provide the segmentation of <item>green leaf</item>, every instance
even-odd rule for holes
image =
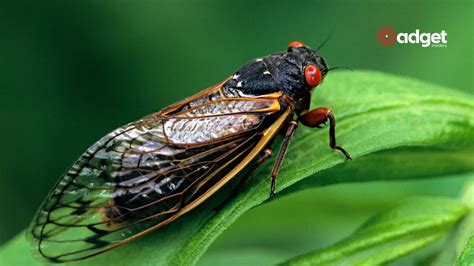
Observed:
[[[455,260],[457,265],[474,265],[474,188],[474,179],[469,179],[464,185],[460,200],[470,209],[470,213],[457,225],[456,230],[451,231],[448,241],[444,246],[441,253],[436,256],[430,265],[437,266],[452,264]]]
[[[470,266],[474,265],[474,236],[472,236],[468,241],[466,244],[466,245],[462,251],[456,263],[456,265],[463,266]]]
[[[272,250],[259,249],[251,248],[246,249],[230,250],[222,250],[218,253],[213,254],[204,256],[198,263],[199,266],[206,266],[223,265],[230,266],[257,265],[261,266],[268,265],[276,265],[280,262],[284,260],[288,257],[285,252]]]
[[[414,198],[403,202],[391,209],[382,212],[371,218],[350,236],[346,239],[332,246],[297,257],[286,262],[289,265],[378,265],[386,263],[423,247],[446,235],[455,222],[468,212],[468,208],[460,202],[451,199],[433,198]]]
[[[357,71],[335,73],[328,76],[323,85],[317,88],[313,100],[313,106],[329,106],[333,108],[338,124],[336,131],[338,143],[350,152],[354,160],[345,162],[343,155],[328,148],[328,129],[311,129],[300,126],[291,144],[277,182],[278,192],[289,193],[296,190],[335,183],[389,179],[424,178],[465,174],[474,171],[474,159],[468,155],[474,151],[474,98],[469,95],[412,79],[374,72]],[[266,201],[269,193],[269,172],[272,162],[268,162],[236,197],[217,213],[212,209],[228,190],[224,191],[198,208],[164,228],[106,254],[78,263],[83,264],[98,264],[113,261],[120,265],[169,264],[182,264],[187,265],[196,263],[216,238],[237,219],[248,210]],[[27,254],[28,244],[23,240],[23,236],[18,236],[0,250],[0,257],[11,264],[19,264],[21,260],[28,260],[29,264],[34,264],[34,260],[21,254]]]

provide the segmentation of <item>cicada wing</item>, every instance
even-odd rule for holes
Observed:
[[[290,111],[280,114],[278,99],[272,96],[267,99],[212,99],[207,95],[193,99],[194,102],[182,103],[166,112],[161,112],[120,128],[108,134],[87,150],[60,180],[44,202],[31,224],[29,233],[41,256],[53,262],[65,262],[89,257],[111,249],[172,221],[201,202],[241,170],[243,165],[251,160],[276,133]],[[272,128],[272,134],[265,133]]]

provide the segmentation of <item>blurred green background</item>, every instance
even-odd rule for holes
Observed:
[[[300,40],[315,48],[332,32],[332,38],[320,52],[331,66],[344,66],[356,69],[372,69],[417,78],[473,94],[474,24],[472,1],[327,1],[206,1],[83,1],[3,1],[0,5],[0,109],[2,149],[0,156],[0,201],[2,205],[0,224],[0,244],[27,226],[35,210],[58,178],[85,149],[107,132],[192,94],[227,77],[237,68],[252,58],[283,50],[290,41]],[[355,184],[348,184],[310,190],[288,196],[253,210],[244,216],[213,245],[208,254],[225,254],[225,250],[239,249],[299,253],[326,245],[348,234],[369,215],[392,204],[399,199],[415,194],[456,195],[463,179],[456,178],[448,180]],[[422,48],[418,45],[396,45],[385,47],[377,43],[376,32],[383,26],[390,26],[401,32],[411,32],[417,29],[427,32],[438,32],[444,29],[448,34],[448,48]]]

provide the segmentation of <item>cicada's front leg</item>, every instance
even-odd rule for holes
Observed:
[[[348,152],[344,149],[336,144],[336,140],[335,131],[336,123],[335,118],[330,108],[320,107],[321,108],[316,108],[303,114],[299,117],[299,121],[304,125],[310,127],[320,127],[320,125],[325,124],[328,120],[330,124],[329,131],[329,138],[330,148],[338,150],[343,153],[346,159],[352,160],[352,159]]]

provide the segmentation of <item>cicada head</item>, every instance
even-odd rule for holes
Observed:
[[[292,59],[298,66],[298,68],[303,69],[304,80],[306,81],[306,84],[311,90],[319,85],[326,75],[328,71],[328,67],[323,57],[322,57],[314,50],[306,46],[300,42],[296,41],[288,44],[288,52],[297,56]]]
[[[328,72],[328,67],[323,57],[322,57],[314,50],[300,42],[293,42],[288,45],[288,49],[278,68],[279,77],[279,81],[282,85],[282,89],[285,94],[295,101],[296,106],[296,110],[303,110],[309,108],[309,103],[312,91],[322,83]]]

